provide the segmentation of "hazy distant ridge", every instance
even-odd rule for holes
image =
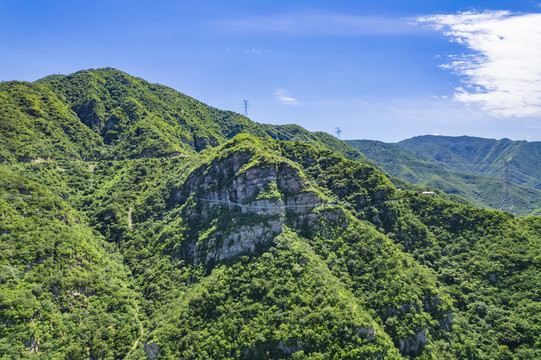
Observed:
[[[439,188],[447,193],[459,195],[479,205],[494,208],[500,208],[503,182],[502,175],[505,160],[512,157],[511,172],[513,203],[518,214],[524,215],[534,212],[541,207],[541,142],[514,141],[507,139],[498,140],[464,136],[454,137],[425,135],[407,139],[395,144],[366,140],[347,140],[347,144],[357,149],[375,162],[389,174],[411,183]]]

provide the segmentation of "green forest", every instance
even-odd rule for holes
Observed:
[[[256,123],[241,115],[216,109],[165,86],[150,83],[117,70],[109,68],[47,77],[32,83],[12,81],[0,83],[0,359],[498,359],[541,359],[541,216],[521,216],[476,206],[471,200],[388,176],[372,157],[325,133],[308,131],[296,125],[276,126]],[[435,191],[435,197],[422,194],[426,188]]]
[[[360,151],[390,175],[404,181],[422,186],[437,188],[448,194],[459,195],[477,206],[485,208],[500,209],[502,205],[502,195],[505,185],[505,164],[508,163],[509,194],[512,200],[508,207],[518,216],[541,214],[541,162],[541,142],[514,141],[507,139],[497,140],[463,136],[454,137],[426,135],[408,139],[392,144],[369,140],[345,140],[348,145]]]

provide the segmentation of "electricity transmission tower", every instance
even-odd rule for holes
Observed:
[[[340,139],[340,136],[342,132],[343,131],[339,128],[341,127],[336,127],[336,129],[335,130],[337,139],[341,140]]]
[[[248,117],[248,100],[243,100],[244,112],[244,116]]]
[[[504,185],[501,202],[501,205],[499,209],[510,213],[514,215],[515,211],[513,204],[511,193],[511,163],[512,157],[507,160],[504,160],[504,166],[503,173]]]

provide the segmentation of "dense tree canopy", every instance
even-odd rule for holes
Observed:
[[[250,359],[541,359],[541,218],[533,217],[518,218],[500,211],[480,209],[438,193],[436,197],[421,195],[419,188],[407,184],[400,189],[360,153],[333,138],[294,126],[273,127],[254,123],[239,115],[211,108],[163,86],[150,84],[110,68],[42,79],[36,83],[1,83],[0,194],[0,354],[1,358],[71,358],[114,359],[121,358]]]

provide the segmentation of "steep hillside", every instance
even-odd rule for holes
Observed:
[[[99,158],[105,150],[102,139],[81,122],[75,113],[46,86],[22,82],[5,82],[0,84],[0,131],[2,135],[0,139],[0,162],[37,161],[52,158],[78,159],[85,158]]]
[[[518,220],[503,212],[480,210],[407,191],[398,191],[382,173],[372,167],[302,143],[280,142],[240,135],[223,145],[184,157],[114,161],[22,163],[10,166],[11,172],[37,181],[52,190],[46,197],[62,196],[73,210],[118,248],[139,299],[133,313],[140,311],[127,337],[135,347],[130,356],[153,359],[158,354],[166,358],[212,359],[323,358],[450,358],[534,358],[539,355],[539,281],[541,225],[538,218]],[[12,328],[9,344],[24,349],[19,330]],[[27,348],[45,356],[52,354],[48,347]],[[13,241],[14,232],[5,232],[1,241]],[[41,309],[41,319],[51,310]],[[143,330],[137,330],[137,322],[142,320]],[[54,296],[53,288],[42,292]]]
[[[425,196],[411,186],[400,189],[356,150],[323,133],[310,133],[295,125],[279,127],[256,124],[237,114],[216,110],[163,86],[153,85],[110,68],[42,79],[36,83],[5,83],[2,125],[11,132],[0,135],[2,158],[0,173],[0,358],[141,359],[530,359],[541,358],[541,260],[541,220],[537,217],[516,218],[506,212],[480,209],[438,197]]]
[[[462,153],[461,158],[448,149],[435,149],[426,150],[432,157],[419,155],[412,149],[417,147],[409,143],[411,139],[403,141],[409,145],[403,149],[400,145],[368,140],[351,140],[345,141],[348,145],[358,150],[364,154],[390,175],[411,183],[439,189],[448,194],[454,194],[465,198],[478,206],[497,209],[501,206],[501,198],[503,190],[503,183],[502,174],[503,162],[485,166],[488,171],[482,172],[482,166],[476,167],[473,163],[480,155]],[[513,178],[514,184],[511,189],[516,214],[524,216],[538,211],[541,207],[541,190],[531,186],[535,181],[518,181],[513,169]],[[476,152],[489,151],[487,145],[493,141],[486,139],[480,139],[479,146],[484,145],[484,150],[477,149]],[[527,169],[524,165],[523,170],[530,173],[523,178],[534,179],[537,169]],[[455,160],[443,161],[443,157]],[[459,141],[463,138],[450,138]],[[530,161],[522,158],[522,162]],[[441,161],[435,161],[436,156]],[[537,159],[532,164],[536,164]],[[452,148],[456,148],[453,144]]]
[[[132,280],[122,262],[122,258],[104,238],[85,224],[83,218],[60,198],[52,194],[47,188],[0,167],[0,344],[0,354],[6,358],[40,358],[44,357],[81,359],[86,358],[122,358],[129,352],[142,327],[137,304],[138,294],[131,288]]]
[[[256,123],[237,113],[218,110],[165,86],[150,83],[117,70],[107,69],[87,70],[68,75],[54,75],[39,80],[34,83],[20,82],[0,82],[0,128],[5,135],[0,140],[0,162],[39,161],[46,159],[72,159],[93,160],[175,156],[191,154],[210,146],[216,146],[239,133],[247,133],[258,136],[282,140],[303,141],[318,147],[330,148],[349,158],[366,163],[371,162],[358,151],[349,147],[329,134],[318,132],[312,133],[296,125],[276,126]]]

